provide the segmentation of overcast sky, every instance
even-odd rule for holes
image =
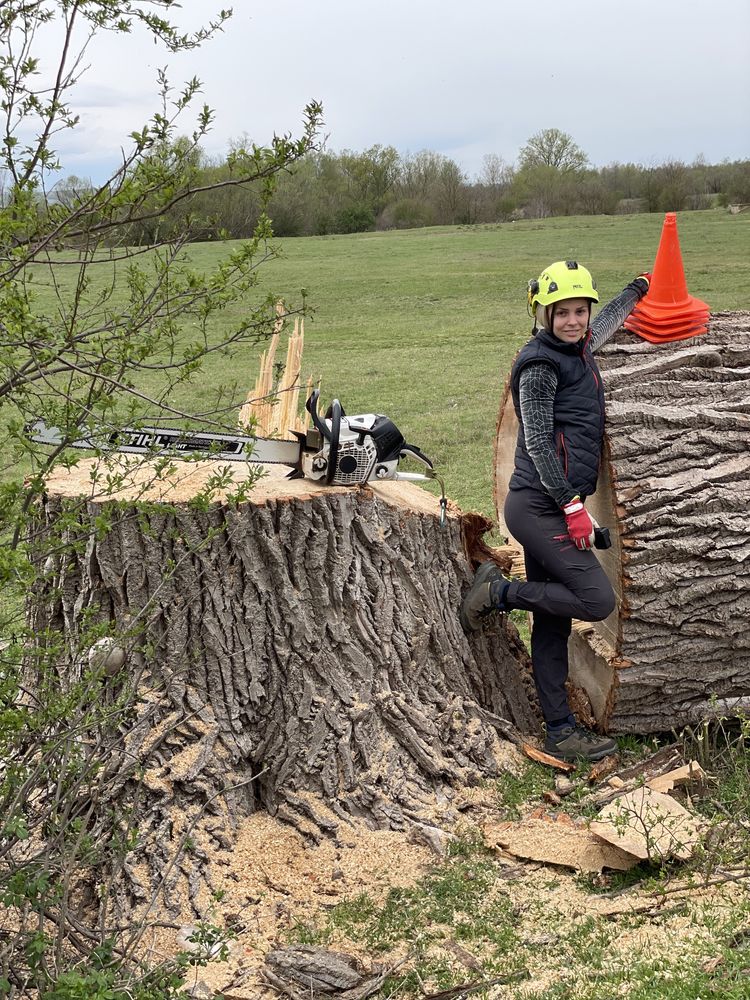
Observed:
[[[144,35],[97,37],[87,54],[88,69],[71,101],[83,120],[72,142],[59,143],[66,171],[101,180],[130,131],[139,128],[156,106],[156,69],[168,63],[175,84],[196,74],[203,82],[203,98],[218,114],[205,150],[213,155],[225,152],[228,140],[246,133],[255,141],[266,142],[274,132],[298,132],[305,103],[314,98],[323,102],[329,149],[364,149],[375,144],[393,145],[402,153],[430,149],[455,159],[471,179],[480,171],[484,154],[496,153],[512,164],[525,141],[539,129],[555,127],[571,134],[595,166],[631,161],[649,165],[676,158],[690,163],[701,153],[709,162],[750,158],[750,0],[720,0],[692,5],[684,0],[589,0],[531,5],[525,0],[316,0],[234,0],[234,14],[223,33],[196,52],[171,57]],[[221,5],[210,0],[185,0],[172,19],[185,28],[195,27]]]

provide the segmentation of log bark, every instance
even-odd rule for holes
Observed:
[[[477,518],[452,510],[441,528],[437,500],[415,485],[396,483],[359,488],[328,488],[271,474],[254,488],[250,500],[237,505],[220,499],[204,510],[189,503],[215,465],[206,462],[182,466],[182,478],[147,480],[154,472],[142,464],[128,486],[105,498],[94,496],[90,483],[94,460],[51,478],[39,518],[38,546],[62,523],[70,543],[29,603],[29,617],[40,644],[46,635],[65,635],[68,651],[58,668],[71,682],[80,674],[82,626],[101,621],[113,636],[128,636],[124,671],[137,679],[137,697],[132,716],[108,765],[102,808],[138,808],[140,838],[150,849],[129,860],[123,905],[145,899],[152,885],[165,880],[167,906],[179,910],[186,890],[198,917],[210,882],[209,856],[217,849],[230,850],[238,821],[262,808],[317,841],[355,818],[375,828],[400,828],[430,821],[437,803],[448,805],[458,788],[499,774],[515,760],[514,743],[538,728],[527,656],[513,625],[501,619],[470,640],[461,631],[456,611],[472,571],[467,545],[475,547],[483,529]],[[175,842],[188,834],[193,847],[174,865]],[[113,697],[123,673],[107,679]]]
[[[750,524],[750,312],[714,314],[707,335],[657,347],[622,331],[598,356],[606,392],[606,428],[604,454],[598,490],[586,505],[600,524],[610,526],[614,545],[599,556],[616,590],[618,607],[606,622],[575,626],[570,644],[572,683],[586,693],[598,724],[612,732],[661,732],[715,715],[733,715],[750,708]],[[507,389],[499,414],[495,469],[495,496],[501,521],[517,426]]]
[[[260,979],[291,1000],[365,1000],[377,993],[393,969],[393,965],[375,964],[369,970],[356,958],[340,952],[331,951],[317,946],[299,945],[267,953]]]

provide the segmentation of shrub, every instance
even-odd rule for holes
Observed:
[[[394,202],[386,207],[378,221],[378,229],[405,229],[429,226],[434,224],[434,213],[431,205],[418,199],[412,198],[405,198]]]
[[[375,218],[371,209],[363,205],[352,205],[343,209],[337,214],[335,222],[335,231],[339,233],[353,233],[369,231],[375,229]]]

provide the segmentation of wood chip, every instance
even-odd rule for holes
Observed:
[[[649,788],[656,792],[668,793],[676,787],[692,783],[699,783],[705,780],[706,775],[700,765],[694,760],[683,766],[662,775],[651,778],[646,783]]]
[[[483,967],[481,962],[469,951],[453,939],[448,939],[444,945],[445,949],[453,953],[464,966],[475,972],[483,972]]]
[[[555,791],[559,796],[564,797],[570,794],[574,791],[576,786],[575,783],[563,775],[557,775],[555,778]]]
[[[620,759],[618,754],[612,754],[593,764],[589,773],[588,779],[589,785],[595,785],[614,772],[619,764]]]
[[[690,812],[670,796],[642,787],[617,797],[602,810],[597,821],[590,823],[590,831],[611,844],[642,860],[659,860],[676,857],[684,861],[691,856],[700,838],[700,827]]]
[[[564,772],[568,773],[576,769],[575,764],[559,760],[551,755],[547,754],[528,743],[522,742],[521,749],[524,754],[531,759]]]
[[[562,865],[579,871],[598,872],[605,868],[625,871],[635,866],[639,859],[631,854],[596,837],[587,829],[539,819],[526,819],[516,823],[495,824],[484,828],[485,840],[489,846],[498,846],[518,857],[550,864]]]

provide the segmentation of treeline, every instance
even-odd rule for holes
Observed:
[[[455,161],[431,150],[402,156],[393,147],[376,145],[362,152],[315,151],[296,164],[293,170],[278,177],[268,210],[277,236],[302,236],[458,224],[475,224],[578,214],[622,214],[686,210],[750,203],[750,160],[708,164],[701,156],[691,164],[671,160],[656,167],[631,163],[595,168],[569,135],[552,128],[533,135],[521,150],[517,163],[509,164],[496,154],[485,155],[480,175],[470,180]],[[225,182],[225,188],[181,202],[159,226],[189,224],[198,239],[245,238],[252,234],[260,212],[261,198],[256,185],[232,185],[238,162],[245,164],[249,144],[235,143],[223,163],[209,163],[196,152],[194,187]],[[146,221],[131,233],[132,243],[149,243],[159,236]],[[70,177],[57,192],[60,200],[81,197],[82,183]]]

